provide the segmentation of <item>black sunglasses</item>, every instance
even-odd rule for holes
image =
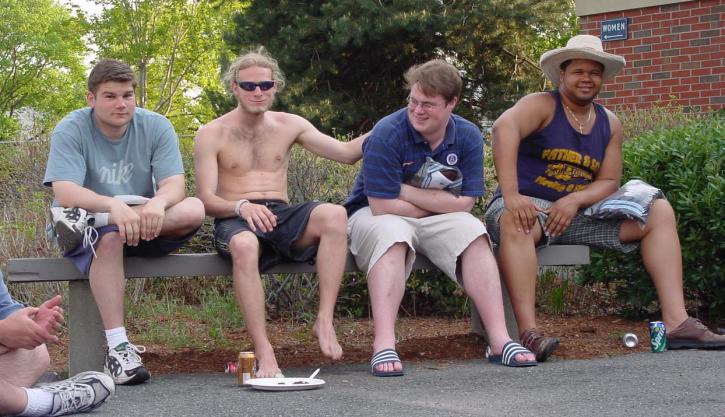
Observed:
[[[237,81],[237,83],[241,89],[245,90],[250,92],[256,90],[257,87],[259,87],[261,91],[266,91],[270,89],[274,86],[276,82],[274,81],[248,82],[250,81]]]

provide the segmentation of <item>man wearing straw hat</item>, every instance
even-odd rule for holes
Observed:
[[[629,252],[641,245],[643,263],[657,290],[670,349],[693,348],[725,349],[725,336],[713,334],[699,320],[687,316],[683,294],[681,253],[674,212],[665,198],[654,198],[644,205],[644,216],[637,221],[631,218],[597,218],[584,210],[618,191],[622,172],[622,125],[614,114],[594,101],[603,83],[613,78],[626,65],[623,57],[604,52],[599,38],[589,35],[579,35],[570,39],[567,46],[543,53],[540,64],[546,77],[558,88],[554,91],[529,94],[505,112],[493,125],[493,155],[500,186],[486,212],[487,227],[494,241],[499,243],[500,266],[509,290],[523,345],[535,353],[538,361],[545,361],[558,345],[559,340],[547,336],[537,328],[535,317],[536,247],[551,244],[581,244]]]

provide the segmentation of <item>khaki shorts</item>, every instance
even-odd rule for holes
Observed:
[[[354,256],[359,269],[367,273],[394,243],[405,242],[409,249],[406,257],[405,274],[409,276],[417,253],[424,255],[445,274],[462,287],[462,279],[457,268],[458,257],[478,236],[488,236],[486,229],[481,221],[469,213],[465,212],[448,213],[430,216],[419,219],[394,215],[385,215],[373,216],[369,207],[365,207],[355,212],[348,220],[348,234],[350,238],[350,251]]]

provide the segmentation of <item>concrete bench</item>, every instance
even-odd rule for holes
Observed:
[[[92,295],[87,277],[83,275],[65,258],[21,258],[7,260],[7,280],[12,283],[30,283],[60,281],[69,281],[69,294],[66,306],[70,339],[69,348],[69,371],[71,375],[88,370],[102,370],[105,340],[101,319]],[[218,276],[232,276],[231,263],[214,253],[201,254],[174,254],[158,258],[143,258],[133,257],[124,260],[126,278]],[[568,265],[589,264],[589,249],[585,246],[560,245],[541,249],[538,253],[539,266]],[[315,273],[314,265],[303,263],[289,263],[276,266],[262,272],[267,274]],[[503,286],[507,326],[512,337],[516,337],[518,332],[508,294]],[[473,332],[486,335],[476,310],[472,308]],[[418,256],[413,269],[430,269],[435,268],[426,257]],[[345,268],[345,272],[359,272],[352,255],[348,254],[347,262]]]

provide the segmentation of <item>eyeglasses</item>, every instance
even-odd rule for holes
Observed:
[[[425,101],[421,102],[410,96],[408,96],[406,100],[407,100],[408,106],[409,109],[414,110],[419,106],[426,112],[431,111],[440,107],[440,104]]]
[[[257,82],[241,81],[237,81],[238,86],[242,89],[250,92],[255,91],[258,86],[261,91],[265,91],[269,90],[275,86],[276,81],[263,81]]]

